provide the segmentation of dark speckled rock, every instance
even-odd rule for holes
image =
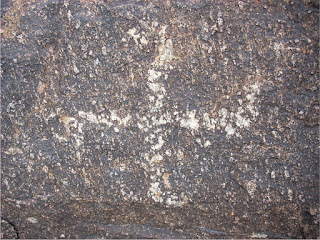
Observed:
[[[319,234],[319,66],[318,62],[319,40],[319,1],[303,0],[220,0],[115,1],[83,0],[2,0],[1,15],[2,52],[1,113],[1,184],[2,238],[9,238],[215,238],[317,238]]]

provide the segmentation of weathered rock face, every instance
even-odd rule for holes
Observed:
[[[117,1],[51,0],[35,1],[2,1],[2,114],[1,183],[2,237],[41,238],[297,238],[318,236],[319,198],[319,147],[318,137],[319,115],[318,27],[319,7],[317,1],[234,1]]]

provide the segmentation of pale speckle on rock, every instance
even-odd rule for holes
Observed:
[[[235,133],[235,129],[230,125],[232,124],[229,124],[225,127],[225,131],[227,132],[227,135],[233,135]]]
[[[212,143],[208,140],[206,140],[206,143],[205,141],[204,146],[205,148],[210,146],[211,144]]]
[[[224,108],[223,108],[219,110],[219,118],[220,116],[219,122],[222,127],[225,127],[227,123],[226,120],[227,122],[227,117],[228,113],[226,109]]]
[[[80,71],[76,65],[74,65],[73,68],[75,74],[79,74],[80,72]]]
[[[250,181],[246,184],[246,188],[248,192],[250,195],[251,196],[253,196],[255,194],[257,186],[256,180],[252,180]]]
[[[27,220],[28,221],[31,223],[35,224],[39,222],[38,221],[37,218],[33,217],[28,217]]]
[[[148,44],[148,40],[144,37],[146,36],[142,36],[140,40],[141,44],[146,45]]]
[[[140,34],[136,33],[137,32],[136,28],[131,28],[133,29],[129,29],[127,33],[131,36],[137,45],[139,45],[138,39],[140,38]]]
[[[106,56],[107,54],[107,50],[106,46],[103,46],[102,49],[102,54]]]
[[[191,130],[198,130],[199,126],[199,120],[195,117],[196,113],[196,111],[194,110],[192,111],[187,111],[185,118],[181,119],[180,122],[180,126],[186,128],[190,129]]]
[[[163,160],[163,156],[162,155],[158,153],[159,154],[155,154],[151,159],[150,163],[157,163]]]

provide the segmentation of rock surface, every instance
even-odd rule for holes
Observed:
[[[1,184],[2,238],[9,238],[303,238],[316,238],[319,234],[319,94],[319,6],[318,1],[304,0],[254,0],[250,1],[226,0],[109,1],[87,0],[3,0],[1,8],[2,60],[1,100],[2,104],[1,125]]]

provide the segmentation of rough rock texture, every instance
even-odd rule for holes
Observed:
[[[1,184],[2,238],[41,238],[316,238],[319,234],[319,134],[319,66],[318,62],[319,38],[319,1],[303,0],[225,0],[109,1],[87,0],[2,0],[1,12],[2,56],[1,99],[2,103],[1,126]]]

